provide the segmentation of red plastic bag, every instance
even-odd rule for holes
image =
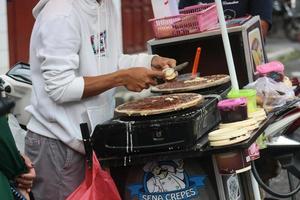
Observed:
[[[93,165],[91,170],[87,166],[86,168],[86,172],[85,179],[81,184],[67,199],[68,200],[121,200],[120,196],[113,180],[109,173],[105,171],[101,168],[100,164],[94,152],[93,155]]]

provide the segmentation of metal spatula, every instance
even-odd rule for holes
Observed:
[[[180,71],[186,67],[187,65],[188,67],[189,62],[185,62],[183,63],[178,65],[174,67],[175,72],[176,71]]]

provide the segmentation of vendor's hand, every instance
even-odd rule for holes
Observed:
[[[164,76],[163,72],[159,71],[152,70],[142,67],[134,67],[136,68],[132,68],[125,70],[121,70],[122,76],[122,80],[123,84],[128,90],[136,92],[140,92],[144,89],[148,89],[150,86],[151,85],[157,85],[156,78],[163,78]]]
[[[167,67],[175,67],[176,65],[176,60],[174,59],[158,56],[154,56],[151,63],[152,69],[157,70],[161,70]]]
[[[17,186],[17,187],[25,190],[29,192],[30,192],[31,189],[33,185],[33,180],[35,179],[36,175],[35,170],[31,161],[30,160],[27,156],[23,155],[24,160],[27,167],[29,171],[26,173],[22,174],[16,178]]]

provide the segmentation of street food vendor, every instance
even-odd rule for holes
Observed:
[[[266,36],[268,31],[269,30],[272,23],[272,5],[273,1],[271,0],[231,0],[227,1],[223,1],[224,11],[224,13],[227,19],[242,17],[248,14],[253,15],[259,15],[261,19],[261,24],[263,32],[263,35]],[[180,0],[179,4],[179,8],[181,9],[185,7],[194,5],[200,3],[211,3],[215,1],[213,0]]]
[[[165,74],[161,71],[165,66],[174,67],[177,63],[172,59],[144,54],[134,55],[121,55],[121,26],[114,1],[108,0],[40,0],[32,12],[36,20],[32,33],[30,49],[30,60],[33,88],[31,104],[26,109],[32,116],[27,126],[28,130],[25,151],[34,163],[38,177],[34,183],[33,192],[36,200],[63,200],[82,182],[84,175],[84,149],[81,139],[80,123],[88,122],[91,132],[96,125],[113,117],[114,107],[114,87],[125,86],[128,90],[138,92],[156,84],[156,78],[162,78]]]

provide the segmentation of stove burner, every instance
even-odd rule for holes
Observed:
[[[213,88],[215,90],[205,91],[207,90],[196,91],[203,95],[212,94],[212,97],[206,98],[202,104],[183,110],[150,116],[119,116],[100,125],[97,125],[92,135],[92,144],[96,153],[103,158],[114,156],[123,156],[141,153],[151,153],[174,150],[189,149],[193,148],[197,142],[202,139],[204,135],[217,126],[221,120],[219,112],[217,108],[218,98],[217,96],[225,97],[230,88],[227,84]]]
[[[197,140],[214,127],[220,122],[220,116],[218,111],[216,108],[218,99],[212,98],[206,100],[202,105],[176,112],[157,115],[153,116],[133,117],[119,117],[109,121],[101,125],[96,126],[95,130],[92,136],[93,145],[95,150],[100,156],[104,157],[116,155],[116,156],[147,152],[167,151],[171,150],[191,148],[196,144]]]

